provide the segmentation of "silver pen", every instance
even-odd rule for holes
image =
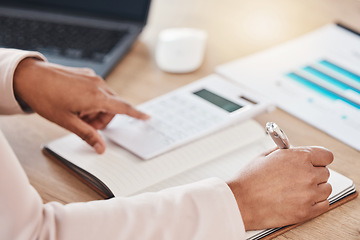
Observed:
[[[288,138],[285,133],[276,123],[272,122],[268,122],[267,124],[266,122],[266,133],[270,135],[272,139],[275,143],[280,149],[286,149],[290,148],[290,144]]]

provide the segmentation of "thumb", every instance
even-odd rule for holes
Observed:
[[[77,135],[83,140],[85,141],[96,150],[96,152],[100,154],[104,152],[105,150],[105,144],[103,139],[99,133],[91,126],[79,118],[75,115],[70,115],[68,118],[67,123],[65,127],[69,130]]]

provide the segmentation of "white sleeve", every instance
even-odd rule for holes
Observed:
[[[0,194],[0,239],[108,239],[154,239],[158,240],[165,239],[204,239],[208,240],[215,239],[240,240],[245,239],[244,225],[233,194],[224,181],[216,178],[204,180],[196,183],[169,189],[155,193],[149,193],[127,198],[116,198],[85,203],[73,203],[65,205],[53,202],[44,205],[39,195],[29,182],[16,157],[7,142],[0,130],[0,191],[4,194]],[[8,114],[22,112],[14,96],[12,84],[13,73],[18,63],[26,57],[36,57],[44,59],[39,53],[4,49],[0,49],[0,112]]]
[[[0,239],[67,239],[105,239],[109,240],[116,239],[139,239],[143,240],[150,239],[186,239],[209,240],[213,239],[240,240],[245,239],[245,232],[243,222],[234,197],[231,191],[225,182],[216,178],[212,178],[191,184],[169,189],[155,193],[148,193],[126,198],[113,198],[109,200],[101,200],[84,203],[73,203],[65,205],[55,202],[44,204],[36,191],[30,184],[23,170],[0,130],[0,191],[7,194],[0,194]]]
[[[37,58],[46,61],[45,57],[41,54],[37,52],[24,51],[15,49],[10,49],[0,48],[0,93],[1,91],[0,98],[0,114],[9,114],[24,113],[20,106],[16,100],[14,95],[13,84],[13,78],[15,70],[18,65],[22,60],[26,58],[31,57]]]

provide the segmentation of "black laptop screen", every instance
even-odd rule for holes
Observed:
[[[76,13],[84,15],[89,15],[110,18],[130,20],[133,21],[146,22],[148,12],[150,3],[150,0],[0,0],[0,5],[7,5],[35,9],[48,9],[49,11],[53,10],[57,12]]]

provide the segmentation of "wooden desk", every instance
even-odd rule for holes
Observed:
[[[215,66],[286,41],[331,22],[341,21],[360,31],[360,1],[352,0],[271,0],[171,0],[153,0],[148,25],[130,52],[107,78],[108,83],[124,98],[134,104],[138,104],[205,76],[213,72]],[[67,134],[64,130],[36,115],[29,116],[0,116],[0,126],[21,162],[32,184],[39,192],[45,202],[58,201],[65,203],[101,199],[101,197],[56,163],[45,157],[40,150],[42,144]],[[165,27],[198,27],[208,31],[209,37],[205,60],[201,68],[194,73],[181,75],[168,74],[160,71],[156,66],[154,59],[154,49],[158,32]],[[286,130],[294,145],[322,145],[332,150],[336,159],[330,167],[351,178],[360,190],[360,153],[280,110],[261,115],[256,118],[262,124],[269,120],[276,121]],[[278,237],[277,239],[360,239],[360,197]]]

